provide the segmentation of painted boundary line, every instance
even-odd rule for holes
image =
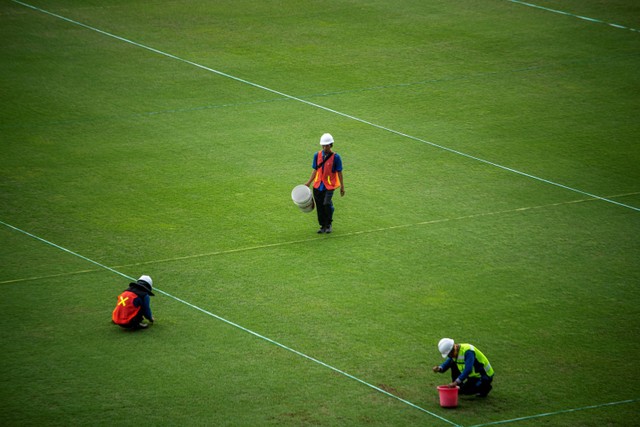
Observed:
[[[423,408],[411,402],[393,394],[383,389],[319,360],[253,331],[202,308],[164,291],[158,288],[154,288],[154,291],[158,292],[185,305],[223,322],[288,351],[322,366],[373,389],[385,395],[401,402],[436,418],[446,423],[457,427],[461,426],[449,420]],[[0,220],[0,224],[48,245],[52,246],[69,254],[80,258],[99,267],[107,270],[132,281],[137,280],[121,272],[61,246],[5,222]]]
[[[640,208],[618,202],[546,179],[484,159],[417,137],[335,110],[267,87],[208,67],[177,56],[142,44],[71,19],[17,0],[11,1],[34,10],[85,28],[166,57],[188,64],[201,69],[236,81],[307,105],[316,108],[353,120],[402,137],[423,143],[439,149],[513,173],[567,190],[591,197],[602,201],[640,212]]]
[[[486,423],[482,424],[478,424],[468,427],[481,427],[504,424],[535,419],[550,416],[581,411],[585,410],[602,408],[603,407],[620,405],[633,403],[640,402],[640,399],[631,399],[622,401],[606,403],[602,404],[564,410],[553,412],[545,413],[529,416],[516,418],[512,419],[493,422]]]
[[[354,236],[434,224],[446,222],[477,218],[495,215],[507,214],[551,207],[595,201],[596,199],[588,198],[590,199],[580,199],[543,205],[516,208],[508,210],[480,213],[457,217],[436,219],[407,224],[402,224],[386,227],[350,232],[342,234],[334,234],[329,238],[344,238]],[[297,244],[316,241],[324,238],[313,237],[305,239],[263,244],[254,246],[189,255],[171,258],[153,260],[115,266],[113,268],[118,268],[137,267],[141,266],[209,257],[280,247]],[[41,276],[0,281],[0,285],[67,276],[89,273],[100,271],[95,269],[86,269],[77,271]],[[611,198],[616,198],[640,194],[639,192],[607,196]]]
[[[549,8],[526,2],[519,0],[507,0],[511,2],[543,10],[572,17],[584,20],[595,23],[602,24],[617,28],[631,31],[636,32],[640,32],[640,30],[613,23],[611,23],[597,19],[592,18],[579,15],[559,10]]]

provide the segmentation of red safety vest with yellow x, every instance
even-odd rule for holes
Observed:
[[[127,290],[118,296],[117,304],[112,315],[112,319],[115,324],[121,325],[125,325],[131,322],[139,312],[141,308],[140,304],[136,307],[134,304],[134,300],[139,297],[134,293]]]

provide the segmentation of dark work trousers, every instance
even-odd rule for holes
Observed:
[[[474,377],[468,377],[460,386],[460,394],[465,395],[469,395],[478,394],[486,396],[492,388],[491,384],[493,379],[494,378],[482,373],[480,378]],[[456,380],[461,373],[456,363],[451,363],[451,372],[452,382]],[[478,372],[477,367],[475,372]]]
[[[334,209],[332,201],[334,190],[325,190],[327,189],[321,191],[315,188],[314,187],[313,193],[315,202],[319,225],[324,228],[328,227],[332,224],[332,220],[333,214]]]
[[[120,325],[122,329],[126,329],[135,330],[141,329],[144,328],[140,326],[143,320],[143,314],[141,309],[139,312],[128,324],[124,325]]]

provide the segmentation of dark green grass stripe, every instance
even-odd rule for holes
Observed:
[[[607,63],[613,60],[639,56],[640,52],[632,52],[632,53],[577,59],[555,62],[551,64],[545,64],[495,71],[459,75],[445,76],[437,78],[408,82],[340,90],[311,94],[296,95],[296,97],[305,100],[335,96],[407,88],[435,84],[462,81],[502,76],[512,74],[540,71],[556,68],[563,65],[599,63]],[[252,101],[217,104],[199,105],[182,108],[171,108],[164,110],[142,112],[138,113],[116,114],[75,119],[46,121],[35,123],[31,122],[25,123],[15,122],[0,124],[0,129],[8,129],[71,125],[81,123],[93,123],[112,120],[142,118],[168,114],[177,114],[219,109],[258,105],[275,102],[292,101],[291,98],[281,96],[275,98]]]

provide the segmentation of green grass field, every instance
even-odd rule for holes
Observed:
[[[115,0],[0,0],[0,343],[0,425],[406,426],[413,425],[640,426],[640,147],[640,4],[630,0],[535,0],[535,5],[506,0],[296,1]],[[485,399],[462,397],[457,409],[441,409],[435,387],[449,380],[430,371],[442,361],[435,344],[444,336],[479,346],[495,367],[494,391]],[[290,190],[310,177],[312,156],[324,131],[332,133],[343,161],[346,195],[335,199],[334,233],[317,236],[316,213],[302,214],[291,201]],[[151,304],[157,321],[149,330],[128,334],[109,322],[118,294],[140,274],[150,274],[158,291]]]

